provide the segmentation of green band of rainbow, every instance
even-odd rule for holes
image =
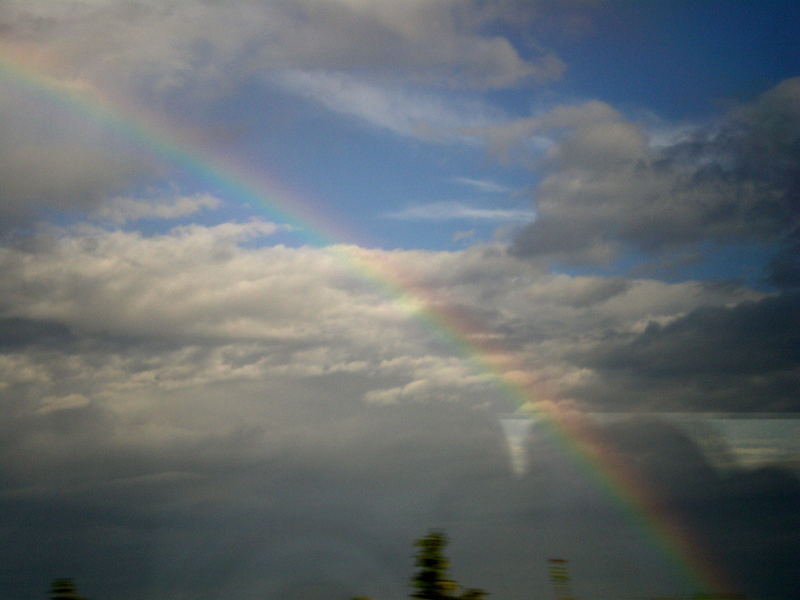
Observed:
[[[629,466],[600,438],[597,430],[576,412],[564,407],[554,392],[546,389],[516,356],[493,340],[488,329],[420,284],[391,255],[340,243],[347,238],[342,227],[320,217],[319,211],[265,172],[253,173],[223,157],[212,155],[177,129],[118,100],[111,101],[96,90],[81,91],[49,75],[6,47],[0,47],[0,80],[43,95],[60,107],[96,121],[118,133],[147,152],[204,181],[225,197],[256,204],[271,218],[297,227],[309,243],[326,248],[356,272],[382,287],[388,296],[409,306],[421,321],[472,363],[478,372],[491,376],[517,408],[531,413],[551,430],[563,448],[595,484],[624,509],[631,520],[651,541],[687,584],[705,592],[718,593],[730,592],[734,588],[729,578],[710,561],[704,547],[661,499],[637,478]]]

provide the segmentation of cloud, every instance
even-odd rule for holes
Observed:
[[[565,64],[539,44],[526,44],[524,54],[510,39],[521,22],[508,17],[525,11],[468,0],[443,0],[439,2],[361,2],[350,0],[237,0],[231,7],[197,0],[133,1],[38,3],[10,0],[0,12],[3,56],[24,70],[46,73],[75,88],[93,90],[108,98],[125,99],[125,105],[145,107],[179,101],[184,110],[202,113],[221,98],[257,81],[313,100],[326,108],[399,133],[427,139],[462,139],[452,131],[484,125],[493,113],[478,97],[486,90],[524,86],[560,78]]]
[[[550,591],[544,564],[553,553],[570,556],[576,580],[632,595],[695,592],[678,586],[673,573],[606,499],[587,488],[584,474],[564,461],[563,447],[535,426],[527,475],[513,477],[497,412],[509,410],[509,397],[432,331],[325,249],[252,244],[277,230],[275,224],[257,222],[182,226],[156,236],[88,226],[42,231],[21,245],[0,248],[2,420],[0,424],[0,517],[5,534],[0,555],[14,573],[2,584],[11,598],[36,594],[56,570],[74,575],[86,596],[127,598],[209,593],[270,598],[322,589],[397,598],[407,593],[410,543],[432,526],[444,527],[453,538],[452,555],[457,579],[507,597]],[[493,244],[456,252],[356,250],[393,273],[401,269],[437,301],[437,306],[476,317],[498,342],[514,350],[543,383],[595,409],[620,407],[612,397],[581,395],[580,383],[595,378],[611,389],[614,356],[636,352],[654,359],[642,382],[666,369],[685,377],[680,338],[710,354],[716,336],[726,345],[751,344],[754,359],[770,363],[780,351],[780,326],[796,308],[788,298],[767,296],[742,287],[551,274]],[[796,542],[782,536],[795,508],[774,498],[791,497],[797,481],[783,470],[717,473],[687,437],[635,424],[609,435],[646,477],[694,494],[673,499],[713,539],[734,526],[744,533],[718,559],[749,577],[753,590],[792,588],[791,569],[780,567],[770,582],[749,558],[758,552],[777,559]],[[746,367],[747,356],[716,356],[721,372]],[[705,397],[679,398],[674,406],[703,409],[716,405]],[[742,506],[773,502],[782,524],[758,510],[742,513]],[[620,579],[614,569],[626,557],[635,562],[635,573]],[[722,503],[732,511],[708,523],[700,518]],[[733,386],[757,371],[731,374]],[[740,409],[766,406],[761,395]],[[633,386],[616,390],[629,399]]]
[[[546,424],[532,424],[526,473],[514,477],[498,415],[518,407],[520,400],[486,372],[476,351],[486,339],[515,354],[544,398],[591,412],[709,411],[743,413],[797,410],[796,295],[798,80],[789,80],[713,123],[659,139],[606,103],[593,100],[510,121],[480,98],[487,91],[551,81],[563,72],[563,63],[517,27],[550,22],[560,10],[533,1],[243,0],[232,3],[167,0],[6,1],[0,9],[0,52],[12,65],[57,77],[67,85],[139,104],[203,111],[246,87],[279,89],[390,132],[431,141],[485,141],[491,153],[543,169],[535,212],[444,202],[411,207],[393,217],[422,220],[534,220],[509,251],[502,244],[478,244],[453,252],[271,246],[282,226],[260,220],[186,225],[149,234],[118,227],[144,219],[178,219],[220,206],[211,195],[140,197],[147,178],[162,171],[116,133],[9,78],[1,82],[0,108],[11,117],[0,124],[0,216],[9,227],[51,211],[86,212],[90,223],[14,230],[0,247],[0,559],[6,567],[0,594],[18,600],[40,595],[53,575],[73,575],[85,596],[98,598],[236,597],[285,598],[406,596],[412,540],[436,525],[451,534],[455,578],[504,598],[549,594],[545,560],[556,554],[571,558],[577,597],[611,598],[693,594],[614,502],[593,489]],[[663,422],[634,419],[588,427],[712,549],[713,562],[744,579],[743,592],[766,599],[787,597],[799,587],[791,558],[797,555],[798,484],[795,472],[764,464],[777,459],[771,439],[698,440]],[[692,253],[706,239],[721,243],[782,244],[766,274],[781,294],[742,285],[550,273],[539,258],[581,262],[611,261],[631,247],[645,254]],[[365,279],[340,257],[354,254],[380,269],[388,281]],[[462,177],[452,181],[485,195],[512,192],[494,181]],[[720,467],[706,452],[717,440],[729,462]]]
[[[776,243],[788,236],[797,224],[797,141],[800,137],[800,114],[797,110],[800,79],[789,79],[768,91],[750,104],[729,112],[716,125],[698,129],[692,134],[671,144],[649,145],[646,131],[601,103],[591,102],[580,106],[559,108],[524,123],[522,137],[541,130],[554,132],[558,141],[546,150],[547,172],[534,194],[538,219],[519,233],[512,250],[518,256],[554,258],[575,263],[610,262],[628,248],[656,256],[705,242],[730,243]]]
[[[725,566],[727,579],[742,592],[754,597],[783,598],[798,582],[797,575],[784,557],[797,552],[800,547],[800,536],[780,534],[780,522],[794,522],[800,518],[795,503],[800,496],[800,481],[790,472],[775,468],[764,468],[749,470],[734,468],[727,473],[716,471],[702,456],[698,447],[682,434],[663,422],[629,422],[610,424],[601,434],[615,446],[622,460],[629,465],[635,465],[636,478],[670,506],[684,522],[701,546],[694,551],[704,551],[712,564]],[[736,520],[746,515],[745,522],[740,526],[735,525]]]
[[[768,265],[767,270],[766,280],[773,285],[779,288],[795,289],[800,287],[800,232],[796,232],[791,234],[784,240]]]
[[[79,72],[92,79],[159,90],[204,84],[235,84],[235,78],[269,73],[277,69],[349,71],[438,85],[471,87],[481,89],[511,86],[527,79],[546,80],[559,77],[564,67],[558,58],[546,51],[525,59],[505,36],[484,34],[487,25],[503,16],[486,11],[480,2],[448,0],[437,2],[361,2],[349,0],[272,0],[268,2],[240,1],[230,8],[198,1],[187,2],[141,0],[133,3],[117,1],[96,3],[76,2],[34,5],[20,1],[6,2],[2,15],[3,31],[10,44],[34,44],[41,62],[61,72]]]
[[[277,226],[260,221],[209,226],[184,226],[150,237],[133,232],[85,228],[44,232],[21,247],[6,246],[0,253],[3,340],[2,379],[18,400],[19,411],[35,397],[78,394],[126,412],[137,405],[131,399],[219,385],[245,390],[266,380],[301,397],[335,384],[344,398],[387,402],[427,402],[456,397],[466,404],[493,403],[484,374],[473,374],[424,328],[416,326],[413,314],[352,273],[346,265],[322,248],[251,245],[252,240],[275,233]],[[742,287],[553,275],[528,262],[509,256],[502,246],[477,246],[457,252],[359,250],[368,260],[413,279],[442,311],[456,310],[483,325],[485,334],[516,353],[542,381],[583,399],[593,407],[633,406],[637,385],[617,393],[584,394],[586,382],[599,381],[598,390],[613,389],[611,371],[594,353],[620,351],[655,324],[666,327],[701,307],[737,306],[764,296]],[[716,399],[686,395],[673,400],[674,409],[718,407]],[[761,396],[748,404],[741,400],[736,409],[768,405],[769,399]]]
[[[22,347],[39,344],[51,347],[55,347],[73,339],[73,335],[65,325],[59,323],[18,318],[2,318],[0,322],[0,346],[4,349]]]
[[[786,294],[728,307],[698,308],[671,322],[664,324],[652,323],[632,339],[604,344],[586,352],[579,362],[594,369],[596,375],[580,393],[596,398],[603,397],[622,406],[643,402],[658,407],[697,405],[713,410],[759,410],[796,412],[800,409],[795,392],[800,371],[800,348],[796,342],[800,337],[793,316],[799,308],[797,294]]]
[[[226,417],[209,437],[197,437],[184,430],[159,443],[135,437],[148,433],[142,422],[106,420],[103,427],[90,427],[91,412],[84,409],[39,414],[25,423],[28,443],[13,439],[0,457],[13,483],[0,495],[6,542],[1,548],[4,561],[14,569],[4,585],[19,595],[36,594],[53,569],[69,571],[86,594],[125,598],[188,594],[282,597],[311,589],[399,598],[407,593],[412,541],[432,526],[444,527],[453,543],[448,550],[458,582],[480,586],[501,597],[550,593],[545,560],[552,555],[569,556],[576,595],[594,588],[602,600],[628,595],[693,593],[620,507],[586,484],[585,474],[564,458],[562,445],[542,427],[534,426],[529,443],[531,467],[523,477],[511,477],[499,425],[484,414],[445,406],[352,406],[297,401],[290,410],[263,399],[255,405],[271,417],[257,426],[227,429],[231,416],[253,400],[226,397]],[[796,552],[798,541],[789,525],[797,519],[798,479],[779,469],[716,471],[690,440],[665,424],[631,421],[594,428],[645,485],[658,488],[679,520],[703,544],[692,549],[699,554],[710,540],[714,564],[742,578],[745,592],[755,597],[780,598],[793,591],[797,580],[788,557]]]
[[[280,86],[302,96],[313,99],[332,111],[359,118],[375,126],[406,136],[432,139],[454,139],[453,132],[470,125],[486,124],[496,117],[495,112],[478,100],[467,100],[429,91],[415,91],[396,84],[374,83],[354,77],[346,73],[325,71],[294,71],[283,71],[276,79]]]
[[[492,181],[475,179],[463,177],[458,177],[451,180],[453,181],[473,188],[484,193],[501,194],[510,194],[513,192],[512,188],[497,183]]]
[[[90,400],[81,394],[68,394],[70,395],[58,397],[49,396],[42,399],[42,406],[35,411],[40,414],[45,414],[56,411],[66,410],[84,407],[90,404]]]
[[[39,299],[22,310],[27,318],[54,317],[86,331],[107,331],[130,336],[203,337],[239,339],[302,338],[320,333],[310,323],[330,316],[332,328],[344,306],[331,302],[340,298],[358,302],[361,310],[378,315],[383,308],[375,305],[374,292],[360,285],[349,291],[355,276],[325,252],[309,248],[294,250],[280,246],[244,251],[240,244],[272,234],[280,229],[276,224],[256,220],[244,223],[225,223],[208,227],[196,225],[178,227],[163,235],[145,237],[135,232],[96,230],[77,235],[41,235],[35,253],[22,249],[5,248],[2,253],[6,273],[19,273],[33,289],[40,289]],[[19,291],[10,280],[4,290],[7,299],[20,298]],[[326,295],[311,293],[321,280],[328,282]],[[18,272],[21,262],[31,262],[31,268]],[[298,302],[297,295],[307,297],[307,303]],[[337,336],[332,329],[327,335]]]
[[[474,239],[477,233],[475,229],[469,229],[471,230],[458,231],[453,234],[451,239],[454,243],[459,242],[465,242]]]
[[[176,197],[162,200],[123,198],[113,198],[99,207],[92,213],[93,217],[119,225],[124,223],[146,219],[175,219],[191,215],[205,209],[215,209],[222,205],[220,200],[207,194],[197,194],[190,196]]]
[[[118,192],[135,180],[143,182],[156,171],[153,165],[125,143],[114,136],[98,122],[86,119],[65,108],[58,100],[24,90],[9,80],[0,80],[0,108],[7,117],[0,122],[0,178],[3,182],[0,192],[0,229],[10,229],[33,218],[40,218],[45,211],[85,211],[98,207],[109,194]]]
[[[418,220],[441,221],[457,220],[510,221],[526,221],[535,217],[534,211],[526,210],[483,208],[472,207],[459,202],[439,202],[421,205],[411,206],[397,212],[389,213],[386,217],[403,220]]]
[[[180,105],[183,112],[202,113],[219,99],[254,81],[308,98],[333,111],[402,135],[433,141],[470,141],[460,131],[486,125],[502,117],[479,96],[483,90],[557,77],[563,65],[546,52],[523,57],[504,35],[485,33],[495,22],[509,28],[509,14],[521,12],[511,4],[489,8],[484,3],[447,0],[442,2],[367,3],[338,0],[241,0],[232,7],[199,1],[133,1],[34,3],[11,0],[0,9],[0,53],[15,69],[4,72],[2,110],[13,117],[0,124],[0,175],[3,224],[8,228],[40,218],[47,211],[119,213],[119,205],[103,207],[108,199],[122,195],[134,183],[140,190],[154,174],[164,175],[165,165],[152,162],[113,129],[69,107],[70,103],[29,87],[26,78],[13,76],[16,70],[55,78],[66,88],[91,97],[95,95],[135,113],[146,107]]]

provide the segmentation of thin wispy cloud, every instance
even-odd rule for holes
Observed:
[[[189,216],[204,210],[213,210],[219,208],[222,204],[219,199],[207,194],[198,194],[190,196],[171,197],[160,199],[119,198],[114,198],[97,208],[91,215],[96,218],[118,224],[147,219],[176,219]]]
[[[365,123],[405,136],[433,140],[472,140],[459,132],[468,128],[486,125],[502,118],[500,112],[476,97],[456,97],[445,92],[409,87],[390,82],[374,82],[344,72],[287,70],[275,76],[274,81],[282,88],[314,101],[336,113],[347,115]]]
[[[463,220],[509,222],[528,222],[535,219],[535,212],[531,210],[517,209],[498,209],[477,207],[458,202],[438,202],[421,205],[411,205],[399,211],[385,214],[387,218],[402,220],[437,221]]]
[[[465,242],[473,239],[476,237],[477,233],[476,229],[471,229],[467,230],[456,231],[451,237],[451,239],[454,243],[459,242]]]
[[[452,181],[461,184],[468,186],[482,192],[494,194],[511,194],[514,190],[508,186],[500,184],[490,180],[480,179],[475,179],[463,177],[457,177],[452,179]]]

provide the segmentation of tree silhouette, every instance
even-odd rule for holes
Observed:
[[[443,532],[434,530],[414,543],[418,550],[415,556],[415,566],[419,569],[412,579],[413,590],[412,597],[421,600],[483,600],[488,594],[482,590],[473,588],[465,590],[463,594],[458,594],[459,585],[448,577],[448,571],[450,563],[443,553],[448,541]]]
[[[60,578],[55,580],[51,583],[50,594],[50,600],[88,600],[78,594],[77,589],[72,579],[68,578]]]

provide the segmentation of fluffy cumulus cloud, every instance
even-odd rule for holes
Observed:
[[[540,116],[497,128],[487,134],[500,147],[508,147],[541,132],[549,132],[556,140],[546,151],[545,176],[534,193],[538,219],[518,235],[512,250],[519,256],[546,257],[577,263],[602,263],[611,261],[629,249],[657,256],[681,248],[695,248],[702,242],[726,244],[745,243],[774,243],[796,234],[800,144],[800,79],[787,79],[749,104],[731,111],[718,122],[686,132],[679,139],[655,146],[643,126],[628,120],[606,104],[595,101],[573,107],[558,107]]]
[[[311,392],[330,380],[342,387],[336,396],[382,403],[460,397],[479,404],[496,394],[484,375],[474,373],[415,320],[414,314],[353,274],[337,254],[326,250],[249,244],[278,230],[271,222],[183,226],[152,236],[110,229],[45,230],[25,243],[3,248],[0,255],[3,271],[4,385],[31,400],[80,394],[99,406],[131,408],[124,398],[209,385],[252,385],[271,380],[279,387],[298,377]],[[459,252],[352,250],[390,274],[404,272],[405,285],[421,288],[444,315],[453,310],[483,323],[485,331],[516,351],[557,389],[579,395],[592,408],[634,408],[647,398],[665,408],[719,409],[731,394],[727,407],[747,410],[746,396],[730,373],[759,373],[759,402],[772,398],[773,408],[791,408],[789,387],[798,358],[784,351],[792,336],[780,323],[792,311],[789,298],[767,297],[743,287],[555,275],[506,254],[501,247],[477,247]],[[688,375],[687,369],[717,371],[723,399],[686,385],[678,395],[648,396],[641,390],[656,381],[666,388]],[[73,406],[71,401],[15,404],[22,413]],[[615,388],[621,374],[615,365],[627,367],[639,383]],[[684,349],[691,347],[705,359],[694,364]],[[737,344],[751,353],[737,358],[729,353]]]
[[[270,382],[285,395],[299,382],[298,395],[335,391],[335,402],[367,401],[378,404],[460,399],[465,403],[501,407],[506,401],[485,375],[474,371],[414,318],[414,304],[398,303],[352,273],[340,253],[355,253],[391,278],[400,275],[410,289],[422,289],[444,318],[455,310],[463,318],[481,323],[481,330],[465,329],[455,335],[488,335],[515,352],[550,387],[584,402],[587,409],[736,410],[796,410],[792,390],[799,359],[791,350],[795,332],[785,327],[796,304],[792,296],[769,296],[738,286],[552,274],[507,254],[501,246],[474,247],[460,252],[387,251],[344,248],[337,251],[250,244],[279,230],[274,224],[258,220],[249,222],[183,226],[155,235],[100,228],[51,229],[1,250],[4,346],[2,369],[5,389],[14,391],[12,405],[21,414],[74,408],[79,397],[110,411],[149,410],[159,396],[219,385],[244,389]]]

